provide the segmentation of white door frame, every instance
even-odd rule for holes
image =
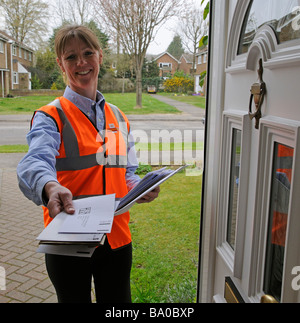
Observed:
[[[204,165],[209,165],[209,167],[204,166],[203,180],[201,225],[199,259],[198,299],[199,303],[211,303],[213,298],[216,243],[216,227],[218,196],[218,187],[220,164],[220,151],[215,149],[215,147],[221,147],[221,134],[220,130],[222,126],[223,108],[224,101],[225,63],[226,51],[228,32],[227,27],[228,1],[220,0],[210,0],[210,11],[209,52],[207,88],[207,100],[208,104],[206,114]],[[213,35],[223,35],[221,43],[215,39]],[[217,1],[221,3],[217,7],[213,4]]]
[[[240,28],[233,26],[228,30],[229,23],[235,14],[240,19],[244,19],[244,12],[250,1],[240,1],[236,13],[229,11],[236,6],[229,7],[229,1],[219,0],[211,0],[210,23],[209,59],[208,70],[208,82],[204,165],[202,201],[201,228],[198,301],[203,302],[219,301],[213,298],[215,285],[224,284],[224,276],[219,283],[216,273],[218,266],[216,262],[216,252],[222,253],[228,267],[228,273],[234,272],[236,277],[241,276],[241,265],[233,262],[231,253],[224,243],[224,233],[217,230],[217,221],[223,221],[219,214],[222,204],[226,200],[226,196],[222,196],[219,183],[221,175],[224,159],[220,150],[214,148],[226,145],[231,141],[223,137],[222,125],[226,127],[233,123],[238,126],[246,120],[242,114],[235,119],[236,112],[223,114],[225,87],[225,72],[233,74],[245,69],[255,70],[254,60],[243,61],[236,54],[238,49],[233,46],[236,42]],[[272,33],[268,31],[268,27],[264,27],[263,31],[254,41],[249,50],[252,54],[248,56],[253,58],[254,54],[262,55],[265,65],[269,69],[300,63],[300,46],[292,48],[282,46],[278,58],[277,56],[275,40]],[[277,117],[266,117],[261,122],[261,133],[265,132],[267,136],[260,136],[261,140],[267,140],[261,147],[272,148],[276,138],[295,148],[294,162],[300,160],[300,132],[299,122],[286,122]],[[247,290],[257,298],[252,300],[257,302],[262,283],[263,273],[257,273],[257,269],[262,267],[264,243],[265,232],[262,232],[262,221],[267,221],[266,216],[254,220],[254,230],[257,236],[257,240],[253,247],[248,275],[255,276]],[[299,185],[294,185],[291,195],[291,204],[291,214],[300,209],[300,189]],[[288,273],[292,272],[295,263],[300,263],[300,258],[297,248],[292,249],[286,262],[285,269]],[[267,204],[261,196],[261,192],[257,190],[255,198],[255,212],[259,214],[268,214],[265,209],[262,213],[261,208],[266,208]],[[299,302],[299,292],[290,293],[284,301]],[[300,243],[300,237],[288,236],[287,245],[295,241]],[[294,179],[300,182],[300,171],[294,166]],[[265,159],[261,158],[262,162],[258,166],[263,173],[266,164]],[[283,285],[290,285],[292,276],[286,277]],[[296,217],[289,219],[289,228],[300,223],[292,223]],[[268,192],[268,187],[264,187],[263,192]],[[264,155],[267,151],[261,151],[259,155]],[[272,156],[273,152],[269,151],[268,156]],[[267,186],[270,181],[264,179]],[[241,23],[237,18],[236,21],[237,25]],[[244,222],[237,225],[245,226]],[[237,0],[232,2],[238,4]],[[269,171],[267,177],[271,176]],[[239,246],[242,250],[244,246]],[[255,179],[259,182],[259,178]]]

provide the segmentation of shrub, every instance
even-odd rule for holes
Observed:
[[[170,79],[168,79],[164,82],[165,92],[185,93],[186,93],[189,91],[193,91],[194,89],[194,80],[188,76],[175,76]]]
[[[54,81],[51,87],[51,90],[57,90],[57,87],[55,82]]]

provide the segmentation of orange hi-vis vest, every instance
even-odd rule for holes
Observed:
[[[277,152],[278,162],[276,171],[277,175],[281,174],[285,177],[289,184],[282,184],[280,180],[277,180],[277,189],[276,198],[275,209],[273,213],[272,232],[272,244],[275,244],[284,247],[286,238],[288,215],[288,204],[290,185],[292,177],[292,173],[294,149],[280,144],[278,147],[278,154]]]
[[[71,191],[74,199],[92,196],[110,194],[116,194],[116,199],[120,199],[128,193],[125,177],[127,162],[127,142],[129,130],[129,122],[125,115],[116,107],[105,103],[104,110],[105,126],[103,131],[99,131],[92,123],[84,113],[71,102],[64,97],[60,97],[48,105],[37,110],[53,118],[61,135],[61,144],[59,150],[59,154],[56,158],[56,163],[57,179],[60,184]],[[107,236],[108,241],[112,249],[119,248],[131,242],[131,235],[129,227],[129,221],[130,217],[129,212],[115,216],[111,232]],[[46,227],[52,220],[49,215],[48,209],[44,207],[44,223]]]

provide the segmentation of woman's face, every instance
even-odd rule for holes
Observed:
[[[81,95],[89,98],[95,101],[98,81],[99,67],[102,62],[102,51],[98,52],[98,51],[94,49],[89,47],[85,42],[79,39],[74,38],[73,40],[68,42],[65,47],[64,52],[60,58],[57,58],[57,61],[61,69],[66,75],[68,78],[70,88],[77,93]]]

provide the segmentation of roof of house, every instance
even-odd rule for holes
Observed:
[[[161,57],[165,55],[167,55],[171,57],[171,58],[177,62],[178,62],[179,65],[180,63],[180,61],[178,60],[168,52],[166,51],[160,54],[152,60],[155,61],[159,59]]]
[[[29,51],[34,52],[34,50],[28,46],[23,43],[18,41],[13,37],[9,35],[6,31],[0,30],[0,38],[6,41],[11,41],[15,43],[19,46]]]
[[[184,55],[183,53],[180,59],[180,62],[182,59],[186,59],[185,60],[187,64],[192,64],[193,62],[193,55],[188,53],[184,53]]]

